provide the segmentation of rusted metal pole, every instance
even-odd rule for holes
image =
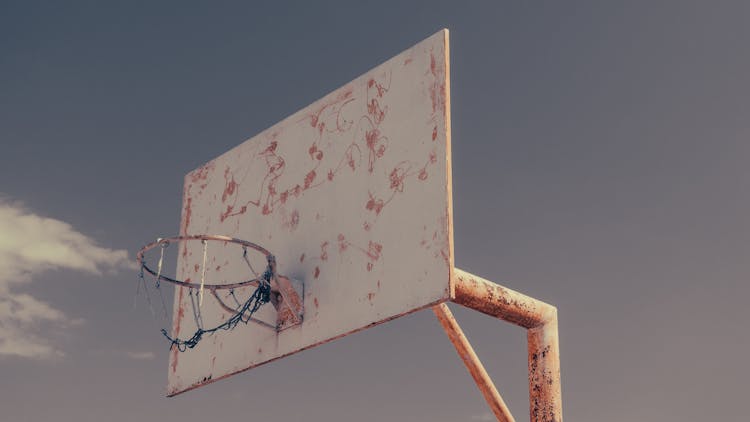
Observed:
[[[533,328],[544,324],[556,315],[556,310],[554,306],[548,304],[459,269],[454,267],[452,279],[455,287],[455,295],[454,302],[486,314],[526,328]]]
[[[555,307],[454,267],[452,279],[454,288],[453,302],[518,325],[527,329],[530,409],[531,422],[562,422],[562,410],[557,311]]]
[[[527,330],[528,350],[528,368],[530,400],[530,413],[532,422],[562,422],[562,410],[560,372],[558,331],[558,324],[556,318],[541,326]]]
[[[449,338],[480,390],[489,406],[499,421],[504,422],[516,422],[511,414],[505,403],[462,330],[455,319],[452,313],[446,304],[442,303],[433,307],[433,310]]]

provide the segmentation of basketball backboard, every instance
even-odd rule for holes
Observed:
[[[448,300],[452,295],[453,248],[451,190],[448,31],[444,29],[188,174],[185,178],[180,236],[207,234],[228,236],[260,244],[276,257],[278,273],[296,281],[305,308],[301,323],[279,331],[260,324],[240,325],[231,330],[217,332],[183,353],[173,347],[170,356],[167,394],[171,396],[386,321]],[[177,279],[195,282],[206,267],[212,279],[239,280],[252,277],[231,244],[208,249],[205,267],[200,243],[182,242],[177,265]],[[197,326],[192,299],[182,288],[176,289],[171,336],[188,338]],[[200,315],[206,324],[227,318],[227,308],[208,297],[200,307]],[[257,318],[273,322],[275,309],[264,306]],[[234,292],[240,296],[249,294],[249,290]]]

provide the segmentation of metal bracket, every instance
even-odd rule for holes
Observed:
[[[562,422],[562,407],[557,309],[553,306],[453,267],[451,278],[454,288],[450,300],[456,303],[527,329],[530,418],[531,422]],[[508,422],[515,421],[503,400],[460,327],[447,306],[443,303],[432,307],[444,329],[499,422]]]
[[[303,283],[297,280],[293,280],[283,276],[275,275],[271,284],[271,302],[276,310],[277,314],[276,330],[280,331],[302,324],[304,313],[304,287]]]
[[[273,255],[268,255],[268,262],[271,273],[271,302],[276,310],[277,314],[276,330],[279,332],[288,328],[301,324],[303,320],[304,310],[304,286],[302,282],[290,279],[277,273],[276,260]]]

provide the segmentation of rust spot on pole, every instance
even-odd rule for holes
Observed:
[[[555,307],[543,302],[456,268],[454,268],[452,279],[455,289],[455,296],[452,300],[456,303],[526,328],[533,328],[544,324],[556,315]]]
[[[529,393],[530,403],[530,422],[562,422],[562,409],[559,351],[558,326],[556,318],[539,327],[527,330],[528,346]]]
[[[499,421],[504,422],[516,422],[472,347],[447,305],[443,303],[433,307],[433,310],[460,357],[463,361],[480,390],[489,406]]]

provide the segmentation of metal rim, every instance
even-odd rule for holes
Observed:
[[[221,235],[189,235],[185,236],[178,236],[167,238],[161,238],[142,247],[136,254],[136,259],[141,268],[159,280],[171,283],[182,287],[195,288],[201,287],[197,284],[175,279],[159,274],[146,265],[144,258],[146,252],[159,246],[179,241],[191,241],[195,240],[208,241],[218,241],[234,243],[240,245],[244,248],[250,248],[262,253],[267,259],[269,264],[275,271],[275,258],[268,250],[257,244],[244,240]],[[231,289],[248,286],[256,285],[261,282],[262,277],[257,277],[249,280],[224,284],[203,284],[203,288],[212,290]]]

